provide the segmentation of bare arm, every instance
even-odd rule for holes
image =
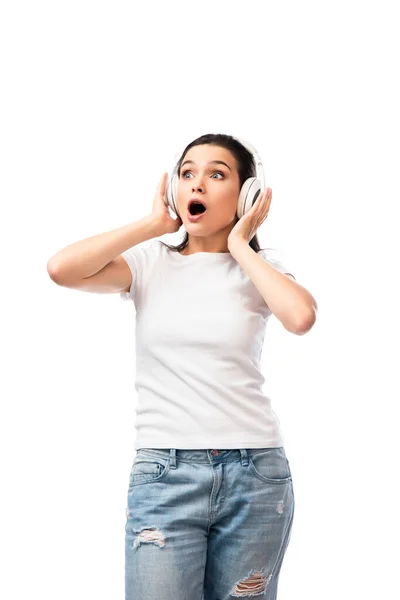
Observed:
[[[52,280],[62,286],[97,293],[113,293],[121,291],[129,291],[132,281],[131,271],[125,259],[121,254],[128,249],[142,242],[164,234],[176,232],[182,223],[180,218],[172,218],[165,200],[168,178],[168,173],[164,172],[158,184],[151,213],[143,218],[117,229],[83,239],[67,246],[50,258],[47,264],[47,271]]]
[[[60,285],[67,287],[100,293],[111,293],[129,289],[131,282],[131,272],[124,258],[119,255],[127,249],[160,234],[159,224],[150,215],[125,226],[81,240],[67,246],[50,258],[47,264],[47,270],[51,279]]]

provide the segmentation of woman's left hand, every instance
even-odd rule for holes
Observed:
[[[242,242],[249,243],[256,233],[257,230],[266,218],[268,214],[272,197],[272,188],[265,188],[264,192],[260,192],[260,193],[250,210],[240,218],[231,231],[228,237],[227,244],[229,249],[230,246],[238,242]]]

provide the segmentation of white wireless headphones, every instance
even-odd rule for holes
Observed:
[[[253,156],[255,161],[257,176],[246,179],[241,187],[238,199],[237,215],[239,219],[250,210],[259,195],[265,188],[265,177],[262,163],[257,151],[252,145],[240,138],[235,136],[235,139],[241,143]],[[175,155],[175,162],[170,178],[169,176],[164,197],[164,203],[172,209],[179,218],[180,216],[177,209],[177,189],[179,178],[177,172],[176,164],[180,156],[180,152]]]

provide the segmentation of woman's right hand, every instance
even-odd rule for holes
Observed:
[[[173,233],[179,230],[182,224],[182,220],[177,216],[176,220],[169,214],[169,207],[163,202],[168,180],[168,173],[164,172],[159,182],[153,202],[151,217],[157,225],[159,231],[159,235],[162,235],[166,233]]]

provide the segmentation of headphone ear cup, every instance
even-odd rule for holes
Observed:
[[[172,209],[179,218],[179,215],[177,209],[177,190],[178,180],[177,176],[174,174],[168,178],[166,189],[164,196],[164,203]]]
[[[239,219],[243,216],[250,211],[254,203],[259,195],[261,191],[261,183],[259,179],[255,177],[251,177],[246,179],[242,186],[239,194],[238,203],[237,214]]]
[[[177,166],[181,152],[177,152],[174,156],[174,165],[171,170],[171,175],[169,175],[165,192],[164,197],[164,202],[168,208],[168,205],[174,213],[180,218],[177,208],[177,190],[179,179],[177,172]]]

